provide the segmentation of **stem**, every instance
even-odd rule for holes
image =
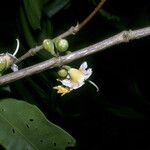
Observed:
[[[51,59],[37,64],[20,70],[16,72],[5,75],[0,77],[0,85],[12,82],[23,78],[29,76],[43,71],[49,69],[56,67],[58,67],[71,62],[80,58],[85,57],[94,53],[101,51],[114,45],[120,44],[121,43],[130,41],[130,40],[142,38],[150,35],[150,27],[140,29],[131,31],[132,30],[127,31],[123,31],[120,33],[102,41],[95,44],[79,50],[71,53],[67,55],[58,57],[57,58],[55,57]]]
[[[34,56],[37,52],[43,48],[42,44],[41,46],[38,46],[34,48],[32,48],[26,53],[15,61],[14,63],[17,64],[19,63],[25,59],[29,57]]]
[[[16,39],[17,43],[17,46],[15,52],[14,51],[13,55],[14,57],[17,53],[19,49],[19,41],[20,40]]]
[[[93,81],[89,80],[88,81],[89,83],[95,87],[97,92],[99,92],[99,88]]]
[[[77,33],[84,25],[85,27],[85,23],[86,25],[88,21],[89,22],[91,19],[98,11],[103,5],[105,1],[106,0],[101,0],[99,4],[97,6],[88,17],[85,18],[81,23],[76,25],[75,27],[73,26],[68,30],[62,34],[58,36],[59,37],[63,38],[69,36],[69,35],[73,35]],[[29,57],[33,56],[39,51],[44,48],[43,47],[41,44],[40,46],[38,46],[35,48],[31,48],[29,51],[19,58],[17,59],[15,63],[17,64],[26,59]],[[52,39],[54,41],[57,37],[56,38]]]
[[[79,27],[78,27],[76,32],[77,32],[87,24],[95,15],[100,9],[102,7],[106,0],[101,0],[94,10],[92,11],[90,15],[85,18],[79,25]]]

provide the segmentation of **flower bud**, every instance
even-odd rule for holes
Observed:
[[[15,57],[8,53],[4,54],[1,54],[0,57],[0,72],[1,72],[5,70],[10,67],[13,63],[15,59]]]
[[[56,54],[54,50],[54,45],[52,41],[53,40],[47,39],[46,38],[43,42],[43,48],[49,52],[54,56],[56,56]]]
[[[65,78],[68,74],[67,70],[65,69],[61,69],[57,72],[60,77]]]
[[[2,56],[0,56],[0,72],[4,71],[7,65],[6,59]]]
[[[65,39],[57,38],[55,41],[55,45],[56,49],[60,52],[64,52],[68,49],[69,45],[68,41]]]
[[[63,65],[62,68],[68,71],[72,68],[71,67],[67,65]]]

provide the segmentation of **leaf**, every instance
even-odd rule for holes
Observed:
[[[42,0],[24,0],[23,3],[24,1],[25,12],[26,10],[27,17],[31,26],[34,30],[39,29],[40,29],[40,23],[42,11],[43,4]]]
[[[25,40],[30,48],[33,47],[35,47],[37,44],[34,37],[32,31],[30,26],[29,28],[29,22],[28,24],[27,18],[24,11],[22,7],[20,9],[20,14],[19,12],[20,16],[20,22],[21,32],[23,35],[25,39]]]
[[[53,26],[52,25],[51,21],[48,19],[46,19],[42,21],[41,24],[41,29],[39,34],[38,41],[39,42],[41,43],[44,39],[48,38],[52,39]]]
[[[8,150],[49,150],[65,150],[66,147],[75,145],[75,141],[74,138],[65,131],[56,125],[48,121],[44,115],[37,107],[26,102],[13,99],[4,99],[0,101],[0,144],[5,148]]]

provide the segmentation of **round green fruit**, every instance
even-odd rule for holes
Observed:
[[[65,69],[61,69],[57,72],[60,77],[65,78],[68,74],[67,70]]]
[[[69,45],[68,41],[65,39],[57,38],[55,41],[55,45],[56,49],[60,52],[64,52],[68,49]]]

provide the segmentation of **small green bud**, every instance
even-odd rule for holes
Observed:
[[[1,54],[0,57],[0,72],[1,72],[7,69],[12,65],[15,58],[15,57],[8,53],[4,54]]]
[[[68,41],[65,39],[64,39],[59,38],[55,39],[55,43],[54,41],[56,49],[60,52],[64,52],[68,49],[69,45]]]
[[[67,65],[63,65],[62,68],[68,71],[72,68],[71,67]]]
[[[56,54],[54,50],[54,45],[52,41],[53,40],[47,39],[46,39],[42,42],[44,43],[42,44],[44,49],[51,53],[52,55],[56,56]]]
[[[60,77],[65,78],[68,74],[67,70],[65,69],[61,69],[57,72]]]
[[[5,57],[1,56],[0,57],[0,72],[4,71],[6,69],[7,65],[7,63]]]

